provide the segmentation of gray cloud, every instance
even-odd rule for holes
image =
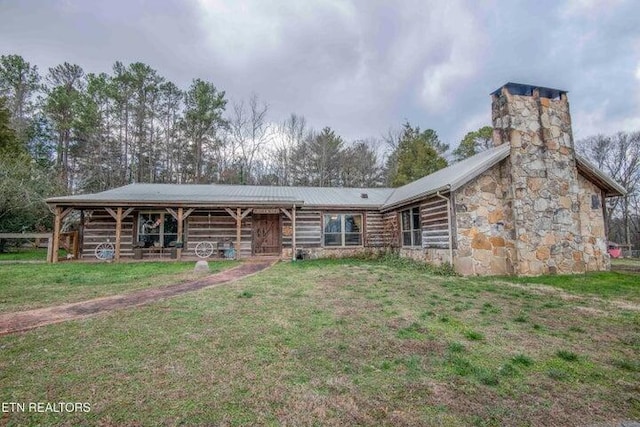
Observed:
[[[509,80],[561,88],[570,91],[574,130],[578,138],[593,134],[640,128],[640,32],[637,25],[640,4],[632,0],[622,1],[585,0],[567,1],[435,1],[413,0],[398,2],[318,0],[266,2],[258,0],[210,1],[129,1],[89,2],[80,0],[38,1],[6,0],[0,3],[0,15],[6,17],[0,31],[0,54],[17,53],[44,70],[64,61],[79,63],[89,72],[109,72],[115,60],[145,62],[185,89],[195,76],[212,81],[234,101],[256,93],[270,105],[271,119],[278,122],[292,112],[304,115],[313,127],[331,126],[348,139],[375,137],[407,120],[423,128],[435,128],[443,140],[455,145],[466,132],[490,123],[490,92]]]

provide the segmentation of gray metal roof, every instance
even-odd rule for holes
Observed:
[[[598,169],[596,166],[591,163],[585,158],[577,154],[576,155],[576,161],[578,170],[589,179],[596,183],[601,188],[604,190],[607,197],[627,195],[626,189],[606,174]]]
[[[47,203],[74,205],[89,204],[116,205],[121,202],[135,206],[168,204],[173,205],[289,205],[348,207],[379,208],[394,190],[387,188],[349,188],[261,186],[208,184],[210,185],[182,184],[131,184],[125,186],[94,194],[49,198]],[[367,197],[363,198],[364,193]]]
[[[276,186],[169,184],[132,184],[99,193],[61,197],[48,198],[46,203],[70,206],[172,206],[293,206],[378,209],[388,210],[417,201],[441,191],[446,192],[454,191],[509,156],[510,147],[507,143],[490,149],[398,188],[344,188],[322,187],[288,187]],[[625,189],[582,157],[576,155],[578,168],[581,173],[604,189],[607,196],[625,195]]]
[[[454,191],[475,177],[479,175],[497,163],[509,156],[510,148],[508,143],[500,146],[489,149],[455,164],[396,189],[382,207],[384,211],[436,193],[439,191]]]

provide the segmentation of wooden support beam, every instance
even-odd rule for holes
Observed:
[[[244,219],[247,215],[251,213],[253,209],[251,208],[249,208],[245,210],[243,214],[242,212],[241,219]]]
[[[183,216],[183,220],[188,218],[195,210],[195,208],[191,208],[184,212]]]
[[[75,231],[72,236],[72,249],[73,259],[77,260],[79,257],[79,232]]]
[[[62,211],[61,215],[61,219],[65,219],[63,218],[65,217],[74,209],[72,208],[68,208],[63,211]]]
[[[124,219],[133,212],[135,208],[131,207],[124,211],[122,215],[122,219]]]
[[[229,208],[225,208],[225,211],[233,218],[237,220],[236,213],[235,213]],[[238,208],[238,211],[240,211],[240,208]]]
[[[179,209],[178,207],[177,218],[177,228],[178,226],[177,233],[178,233],[177,238],[177,242],[182,244],[183,240],[183,216],[184,212],[182,207],[180,207]],[[181,258],[182,248],[179,247],[175,250],[177,250],[177,259],[180,260]],[[180,246],[182,245],[177,245]]]
[[[292,216],[292,214],[288,212],[285,208],[280,208],[281,212],[285,214],[288,218],[288,219],[293,221]]]
[[[111,215],[114,220],[117,220],[117,215],[115,211],[113,211],[113,209],[106,207],[105,206],[105,210]]]
[[[48,239],[47,250],[47,257],[46,262],[48,263],[52,263],[53,261],[53,237],[51,236],[50,235]]]
[[[170,213],[173,218],[177,221],[178,221],[178,215],[176,211],[171,208],[166,208],[166,211]]]
[[[51,263],[57,263],[58,261],[59,239],[60,237],[63,209],[59,207],[56,207],[55,210],[54,226],[53,239],[52,252],[52,256]]]
[[[296,256],[296,208],[295,204],[292,208],[291,216],[292,228],[292,258],[295,262]]]
[[[116,231],[115,254],[115,261],[119,261],[120,257],[121,241],[122,223],[122,219],[123,211],[122,207],[118,207],[116,215]]]
[[[236,259],[240,259],[241,236],[242,214],[241,216],[242,212],[241,208],[237,208],[236,217],[235,215],[236,221],[236,229],[237,227],[236,234]]]

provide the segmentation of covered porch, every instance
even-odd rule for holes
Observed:
[[[52,253],[56,254],[64,231],[74,226],[79,237],[79,250],[77,258],[85,260],[100,258],[118,261],[125,259],[188,259],[203,255],[202,247],[212,248],[208,257],[243,259],[254,257],[294,257],[296,252],[296,213],[299,205],[294,201],[264,204],[256,203],[239,205],[176,205],[172,206],[128,203],[104,206],[84,203],[49,203],[55,218],[52,242]],[[58,257],[50,257],[49,262],[59,262]]]

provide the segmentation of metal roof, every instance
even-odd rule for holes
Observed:
[[[594,165],[585,158],[577,154],[576,155],[577,170],[605,191],[605,196],[608,197],[621,196],[627,194],[626,189],[606,174],[601,171]]]
[[[510,151],[510,147],[507,143],[500,146],[491,148],[478,154],[396,189],[382,207],[383,211],[423,198],[441,191],[454,191],[508,156]]]
[[[125,186],[94,194],[49,198],[46,203],[73,205],[91,204],[114,205],[124,202],[128,205],[140,206],[169,204],[174,205],[287,205],[347,207],[379,208],[394,190],[389,188],[344,188],[322,187],[297,187],[203,184],[131,184]]]
[[[398,188],[364,188],[298,187],[203,184],[132,184],[99,193],[51,198],[45,201],[50,204],[72,206],[165,206],[169,207],[188,206],[194,207],[217,206],[290,206],[321,207],[342,209],[351,208],[376,209],[388,210],[414,202],[437,193],[454,191],[509,156],[510,147],[507,143],[490,149]],[[577,168],[582,174],[605,190],[606,196],[616,196],[626,194],[625,189],[582,157],[576,155]]]

